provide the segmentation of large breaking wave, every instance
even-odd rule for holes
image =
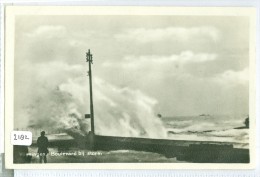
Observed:
[[[29,81],[29,85],[33,85],[33,88],[28,87],[28,92],[34,92],[31,96],[27,98],[22,107],[18,104],[17,111],[21,113],[19,119],[26,120],[25,127],[40,129],[49,129],[65,131],[75,131],[81,134],[85,134],[89,131],[90,120],[84,118],[84,114],[89,113],[89,86],[87,76],[83,77],[84,71],[82,67],[76,66],[71,67],[62,63],[55,62],[48,65],[42,65],[38,71],[31,70],[34,75],[33,79]],[[95,76],[93,83],[95,122],[96,134],[106,135],[135,137],[166,138],[167,132],[162,122],[153,111],[154,106],[156,105],[157,101],[139,90],[135,90],[128,87],[118,87]],[[50,70],[49,74],[41,70],[45,69]],[[58,76],[64,74],[69,77]],[[62,65],[64,67],[56,67]]]

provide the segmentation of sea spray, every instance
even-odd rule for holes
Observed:
[[[94,104],[98,106],[102,104],[101,109],[95,108],[96,118],[97,132],[104,135],[128,136],[137,137],[162,138],[166,138],[167,134],[162,121],[157,117],[153,110],[157,102],[155,99],[150,97],[139,90],[134,90],[128,87],[120,88],[106,82],[98,78],[94,79],[94,86],[97,88],[94,94],[96,102]]]
[[[151,98],[143,93],[139,90],[134,90],[127,87],[121,88],[114,85],[108,83],[101,79],[96,77],[93,82],[94,94],[95,129],[97,134],[104,135],[118,136],[135,137],[163,138],[166,138],[167,134],[165,129],[161,120],[156,117],[153,108],[157,102],[155,99]],[[60,85],[60,90],[68,93],[74,96],[74,98],[77,102],[78,108],[82,111],[86,110],[89,111],[87,107],[89,102],[88,98],[82,99],[83,96],[87,94],[83,92],[88,92],[88,86],[86,81],[82,78],[78,78],[65,83]],[[83,121],[79,118],[76,120],[85,122],[90,120]],[[81,93],[77,92],[81,89]]]
[[[29,84],[34,86],[35,93],[31,93],[33,96],[26,100],[23,106],[16,108],[20,110],[19,112],[24,112],[25,119],[29,120],[27,124],[27,127],[44,130],[45,129],[51,129],[66,132],[74,137],[80,137],[86,135],[90,130],[90,120],[84,118],[84,114],[89,113],[89,87],[87,77],[83,77],[79,73],[82,72],[82,68],[73,66],[74,69],[69,69],[69,66],[63,64],[65,71],[62,70],[62,67],[58,67],[61,73],[64,72],[67,77],[71,71],[73,76],[66,78],[62,76],[57,76],[57,81],[52,80],[50,84],[48,81],[56,77],[58,71],[55,71],[56,74],[50,76],[53,72],[41,74],[41,79],[32,79]],[[93,83],[94,101],[95,123],[96,134],[117,136],[136,137],[163,138],[167,138],[167,133],[162,122],[153,111],[154,106],[158,103],[155,99],[150,97],[139,90],[126,87],[119,87],[103,80],[95,76]],[[48,66],[54,70],[57,63],[53,66]],[[34,78],[38,78],[36,73]],[[76,68],[78,69],[79,74],[75,69]],[[44,70],[44,67],[39,68]]]

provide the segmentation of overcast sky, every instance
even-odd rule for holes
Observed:
[[[155,111],[165,116],[211,114],[248,114],[248,92],[249,42],[248,19],[244,17],[229,17],[173,16],[41,16],[20,16],[16,18],[15,47],[15,81],[16,87],[15,94],[18,102],[26,102],[21,95],[29,95],[39,89],[35,80],[40,80],[46,76],[45,82],[54,88],[69,79],[75,77],[86,77],[87,66],[85,62],[85,53],[89,48],[93,54],[93,77],[99,78],[116,87],[137,90],[154,99],[156,103],[154,107]],[[61,78],[56,83],[56,78]]]

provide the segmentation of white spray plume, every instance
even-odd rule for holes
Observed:
[[[33,89],[27,86],[28,92],[32,92],[32,89],[37,90],[33,93],[29,93],[32,97],[22,107],[18,104],[17,109],[20,113],[24,112],[22,119],[27,120],[27,126],[34,128],[45,129],[43,128],[62,130],[78,130],[81,134],[85,134],[89,131],[90,120],[84,118],[84,114],[89,113],[89,91],[88,78],[81,73],[84,73],[84,68],[79,66],[71,66],[61,63],[53,62],[40,67],[36,70],[30,70],[34,75],[34,79],[30,80],[30,85],[34,85]],[[127,87],[121,88],[106,82],[95,76],[93,80],[94,107],[95,119],[95,124],[96,134],[116,136],[135,137],[166,138],[167,134],[162,122],[152,110],[157,102],[156,100],[146,95],[139,90],[134,90]],[[46,69],[48,69],[48,73],[42,74]],[[37,77],[37,72],[40,77]]]

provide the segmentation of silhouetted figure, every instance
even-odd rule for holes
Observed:
[[[43,159],[45,164],[46,162],[47,164],[47,157],[46,157],[48,153],[49,152],[47,148],[48,148],[48,139],[45,135],[45,131],[42,131],[41,134],[40,138],[39,136],[37,140],[38,152],[40,159],[39,161],[41,164]]]
[[[249,128],[249,117],[247,117],[244,122],[246,128]]]

